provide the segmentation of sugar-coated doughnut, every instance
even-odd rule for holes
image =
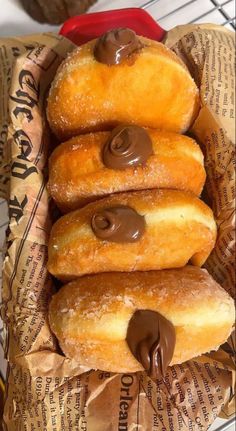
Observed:
[[[49,161],[49,180],[48,187],[51,195],[63,213],[76,209],[93,200],[115,192],[156,188],[169,188],[190,191],[197,195],[201,193],[205,178],[205,173],[202,152],[194,140],[185,136],[168,132],[145,129],[135,126],[123,126],[116,127],[112,132],[99,132],[82,135],[73,138],[57,147],[52,154]]]
[[[168,365],[178,364],[211,350],[215,350],[226,341],[231,332],[234,321],[234,304],[232,299],[213,279],[205,270],[190,266],[181,269],[130,273],[109,273],[86,276],[74,281],[63,287],[53,296],[49,309],[49,320],[51,328],[57,337],[61,348],[65,355],[90,368],[99,369],[112,372],[133,372],[145,369],[154,377],[164,374]]]
[[[201,266],[206,260],[214,246],[216,237],[216,226],[212,212],[209,207],[191,193],[174,190],[154,190],[116,194],[89,204],[83,208],[67,214],[60,218],[52,227],[48,249],[48,271],[61,280],[71,280],[84,274],[113,271],[128,271],[149,270],[180,267],[185,265],[190,259],[194,265]]]
[[[175,132],[185,132],[195,119],[199,109],[199,92],[189,72],[183,62],[170,50],[161,43],[139,36],[129,29],[119,29],[107,33],[100,38],[89,42],[75,49],[62,63],[52,83],[48,99],[47,112],[48,121],[54,133],[62,140],[82,133],[101,130],[108,130],[121,123],[129,123],[152,128],[159,128]]]

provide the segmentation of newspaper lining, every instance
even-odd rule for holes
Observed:
[[[9,360],[7,392],[4,419],[5,430],[12,431],[24,430],[57,431],[95,431],[206,430],[219,414],[224,406],[225,415],[233,414],[233,390],[234,368],[232,354],[221,349],[210,355],[205,355],[181,365],[170,367],[165,379],[154,384],[144,373],[128,374],[114,374],[90,370],[63,356],[58,348],[57,341],[50,331],[47,318],[48,303],[55,288],[46,269],[47,253],[47,242],[53,215],[46,188],[48,155],[50,151],[50,136],[45,117],[45,100],[48,89],[59,64],[69,50],[73,49],[73,44],[55,34],[38,35],[0,41],[0,90],[4,102],[0,112],[0,156],[2,160],[0,174],[1,194],[9,198],[9,211],[8,250],[4,265],[3,304],[2,315],[7,330],[6,353]],[[233,290],[233,269],[234,183],[233,157],[234,153],[234,115],[231,104],[233,85],[233,33],[217,26],[179,26],[169,32],[165,43],[185,61],[200,88],[202,103],[202,108],[192,131],[203,147],[208,177],[206,191],[215,213],[219,231],[217,245],[207,263],[208,270],[232,296]]]

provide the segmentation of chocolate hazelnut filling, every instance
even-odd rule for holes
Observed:
[[[129,322],[126,339],[128,345],[133,355],[143,366],[151,378],[155,379],[160,378],[165,376],[167,368],[171,361],[173,356],[176,340],[175,329],[172,323],[156,311],[146,310],[136,310],[132,316]]]
[[[115,65],[119,64],[123,61],[128,58],[133,54],[138,52],[143,46],[138,37],[134,31],[128,28],[119,28],[107,32],[100,37],[97,41],[94,48],[94,56],[97,61],[104,64],[109,65]]]
[[[121,206],[105,208],[95,213],[92,217],[91,222],[91,226],[94,233],[98,238],[103,240],[120,243],[130,243],[138,241],[144,233],[145,229],[145,218],[139,214],[132,208],[128,206],[119,205]]]
[[[121,125],[112,130],[110,137],[103,148],[103,162],[105,166],[109,168],[122,170],[128,167],[134,167],[145,164],[147,160],[153,153],[152,142],[146,130],[141,127],[130,125]]]

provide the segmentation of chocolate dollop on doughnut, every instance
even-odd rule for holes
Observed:
[[[126,242],[130,243],[138,241],[142,236],[145,230],[145,218],[139,214],[132,208],[128,206],[123,205],[114,207],[105,208],[95,213],[92,217],[91,222],[91,226],[94,233],[98,238],[104,240],[113,242],[122,243]]]
[[[157,312],[149,310],[137,310],[132,316],[129,322],[127,332],[126,341],[133,355],[143,366],[150,377],[155,379],[165,376],[167,368],[171,361],[174,351],[176,339],[174,327],[170,321]]]
[[[122,170],[132,166],[133,167],[140,165],[144,165],[149,157],[153,154],[152,142],[146,130],[141,127],[130,125],[120,125],[113,130],[109,139],[103,147],[103,162],[105,166],[109,168]]]
[[[97,41],[94,48],[94,56],[98,62],[103,63],[107,65],[115,65],[119,64],[133,54],[140,50],[143,46],[139,39],[134,31],[128,28],[119,28],[107,32],[100,37]]]

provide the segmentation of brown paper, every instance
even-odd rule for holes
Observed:
[[[235,165],[235,65],[234,61],[235,43],[235,37],[234,33],[221,27],[212,25],[208,26],[203,25],[193,26],[182,26],[172,30],[167,36],[166,45],[178,54],[186,64],[200,89],[201,103],[201,109],[192,129],[194,135],[202,145],[205,157],[205,164],[207,171],[206,191],[215,215],[218,228],[218,235],[216,247],[207,262],[206,267],[215,279],[233,296],[235,295]]]
[[[1,41],[0,81],[4,102],[4,110],[1,120],[3,165],[2,170],[2,182],[9,185],[9,209],[10,223],[8,235],[8,250],[4,265],[3,302],[2,316],[7,330],[5,351],[9,361],[4,419],[5,430],[12,431],[70,431],[142,431],[169,430],[177,431],[206,430],[223,409],[231,409],[233,393],[234,366],[231,353],[222,349],[213,354],[200,357],[181,365],[170,367],[165,379],[154,383],[144,373],[128,374],[115,374],[89,370],[62,355],[48,325],[47,314],[49,300],[54,291],[51,279],[46,270],[47,244],[53,213],[49,203],[46,187],[47,175],[47,161],[50,150],[50,136],[45,117],[45,99],[50,83],[61,60],[74,45],[54,34]],[[228,291],[232,292],[232,232],[233,228],[232,175],[233,129],[234,123],[229,106],[222,111],[222,96],[230,98],[232,87],[230,68],[233,60],[232,41],[231,32],[214,27],[184,26],[169,32],[166,43],[185,60],[200,87],[203,107],[193,127],[193,131],[205,149],[208,176],[207,191],[211,198],[219,228],[219,237],[216,248],[207,264],[210,271],[224,286]],[[227,72],[220,63],[218,56],[219,52],[227,58]],[[12,75],[9,98],[7,102],[10,75]],[[3,72],[7,65],[9,69],[7,76]]]

